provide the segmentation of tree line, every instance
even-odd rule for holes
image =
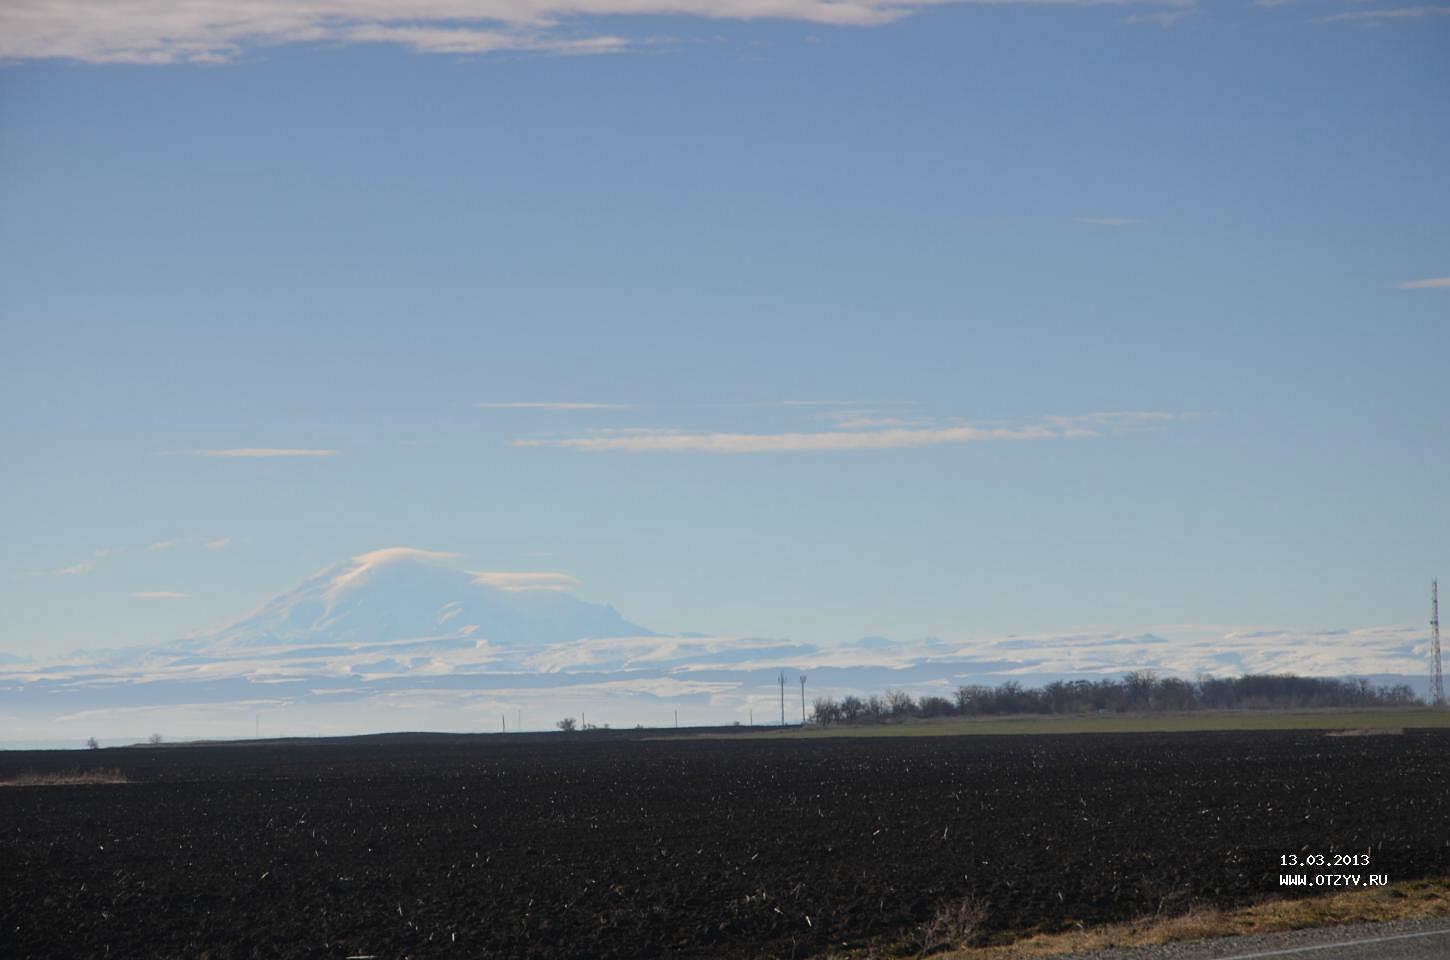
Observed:
[[[996,686],[972,685],[959,686],[951,697],[927,695],[916,698],[901,690],[889,690],[883,695],[814,699],[814,722],[823,725],[957,716],[1175,711],[1207,709],[1275,709],[1422,706],[1422,702],[1408,685],[1374,685],[1365,679],[1302,677],[1291,674],[1258,674],[1229,678],[1201,677],[1192,682],[1139,670],[1117,679],[1056,681],[1039,688],[1027,688],[1012,680]]]

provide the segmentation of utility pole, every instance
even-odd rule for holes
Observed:
[[[1432,630],[1433,681],[1432,693],[1433,702],[1436,707],[1445,708],[1447,704],[1442,665],[1442,657],[1438,608],[1438,580],[1432,580],[1432,615],[1430,623]]]
[[[784,692],[786,681],[783,671],[778,676],[778,681],[780,688],[780,707],[781,727],[786,726],[785,719]]]
[[[502,715],[502,733],[507,734],[507,728],[506,713]]]
[[[806,700],[805,693],[807,676],[801,673],[799,680],[801,691],[801,723],[803,727],[806,722]]]

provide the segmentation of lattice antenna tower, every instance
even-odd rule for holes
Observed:
[[[1432,615],[1430,623],[1432,630],[1433,684],[1432,691],[1434,705],[1443,708],[1447,706],[1443,672],[1438,605],[1438,585],[1437,580],[1432,580]]]

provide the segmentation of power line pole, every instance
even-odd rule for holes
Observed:
[[[1443,708],[1447,706],[1442,664],[1442,657],[1438,608],[1438,580],[1432,580],[1432,615],[1430,623],[1432,630],[1433,684],[1432,693],[1434,705]]]
[[[803,727],[806,722],[806,699],[805,695],[806,681],[806,675],[801,674],[799,678],[801,693],[801,723]]]
[[[780,688],[780,707],[781,727],[786,726],[785,719],[784,692],[786,680],[783,671],[779,675],[778,681]]]

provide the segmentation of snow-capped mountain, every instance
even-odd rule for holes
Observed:
[[[285,645],[329,647],[437,638],[481,640],[493,645],[543,645],[584,639],[653,635],[651,631],[627,621],[611,606],[586,603],[564,592],[576,583],[566,575],[554,573],[476,573],[447,565],[451,555],[400,547],[373,551],[324,569],[234,624],[187,638],[185,648],[216,653]]]

